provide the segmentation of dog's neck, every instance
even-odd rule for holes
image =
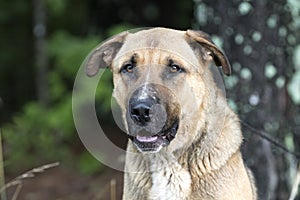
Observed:
[[[187,199],[188,195],[192,189],[191,185],[192,179],[188,170],[188,169],[183,166],[179,161],[175,154],[165,151],[163,148],[159,153],[151,154],[146,155],[145,158],[148,162],[151,175],[152,185],[149,191],[149,196],[153,199],[167,199],[171,200],[182,199]]]
[[[215,111],[210,110],[208,119],[211,119],[205,123],[205,127],[201,130],[201,134],[195,134],[199,136],[196,138],[192,144],[186,152],[193,152],[189,155],[189,159],[188,163],[193,166],[189,168],[198,170],[198,174],[202,174],[203,175],[219,169],[224,166],[230,157],[238,151],[240,150],[240,146],[242,141],[242,134],[240,130],[240,126],[238,118],[234,112],[230,109],[223,98],[221,98],[217,101],[223,101],[216,104],[217,105],[222,105],[222,112],[220,108],[215,108]],[[215,112],[220,112],[219,115]],[[192,150],[197,148],[197,151]]]

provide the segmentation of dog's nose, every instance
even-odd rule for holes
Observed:
[[[142,126],[144,126],[149,122],[151,121],[150,116],[150,111],[151,105],[148,103],[144,102],[142,103],[138,103],[134,105],[132,105],[131,112],[131,118],[138,124]]]

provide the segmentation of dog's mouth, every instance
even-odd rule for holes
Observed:
[[[158,152],[160,151],[162,147],[169,145],[170,143],[175,137],[177,133],[177,131],[179,127],[179,120],[175,120],[175,122],[168,128],[163,130],[157,134],[149,136],[142,136],[138,135],[136,136],[128,135],[128,136],[137,147],[139,151],[144,152],[148,152],[153,153]]]

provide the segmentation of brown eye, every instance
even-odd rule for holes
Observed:
[[[135,66],[132,64],[126,64],[121,68],[121,72],[124,73],[132,73]]]
[[[179,65],[175,64],[171,64],[170,66],[170,70],[172,73],[181,72],[182,72],[182,69]]]

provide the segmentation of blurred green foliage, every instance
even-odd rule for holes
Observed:
[[[75,75],[84,59],[91,50],[100,42],[100,38],[95,36],[91,36],[87,38],[81,38],[70,35],[67,31],[56,31],[50,38],[48,47],[49,51],[49,56],[53,58],[54,60],[53,68],[52,72],[58,73],[59,76],[64,77],[68,77],[74,79]]]
[[[90,152],[85,151],[79,156],[78,163],[78,168],[81,173],[85,175],[88,175],[93,174],[102,170],[103,168],[102,164],[89,153]]]
[[[23,105],[21,110],[16,113],[8,123],[2,125],[2,129],[5,151],[5,167],[7,172],[14,173],[52,161],[60,161],[63,165],[74,167],[84,174],[91,174],[101,171],[101,163],[94,158],[84,149],[77,149],[80,144],[74,125],[72,113],[72,90],[77,71],[87,55],[94,48],[101,42],[102,38],[98,35],[91,35],[87,37],[77,36],[62,28],[54,30],[47,39],[47,47],[48,57],[50,61],[47,74],[48,82],[49,102],[47,106],[43,106],[39,102],[34,100],[28,102]],[[112,90],[110,73],[104,73],[101,80],[101,86],[97,90],[97,99],[101,112],[106,113],[110,110],[110,99]],[[69,6],[68,1],[47,1],[47,6],[49,15],[55,18],[64,14]],[[126,23],[113,26],[107,30],[108,35],[113,35],[133,27]],[[22,7],[26,10],[18,9],[14,7],[16,12],[26,12],[30,11],[29,7]],[[3,13],[0,19],[12,17]]]
[[[94,36],[83,38],[73,36],[65,31],[57,31],[52,35],[48,41],[48,50],[51,61],[51,67],[48,74],[49,78],[50,105],[45,107],[35,101],[25,104],[21,112],[14,116],[11,123],[6,124],[2,127],[5,144],[5,166],[9,172],[14,172],[22,166],[23,170],[50,160],[57,161],[63,161],[64,164],[69,165],[75,161],[73,160],[78,160],[78,170],[85,174],[90,174],[101,170],[100,163],[88,153],[85,151],[79,152],[79,155],[73,154],[72,144],[77,141],[75,136],[76,132],[73,122],[72,109],[72,87],[78,70],[88,53],[100,43],[99,37]],[[105,72],[101,79],[101,87],[97,88],[96,98],[102,113],[107,113],[110,109],[111,103],[110,101],[112,88],[111,79],[111,73]],[[129,28],[130,26],[125,24],[112,27],[108,32],[113,35]]]
[[[99,44],[99,39],[92,37],[84,39],[76,37],[62,31],[58,31],[48,40],[49,51],[49,55],[52,61],[52,65],[49,74],[50,105],[45,107],[35,101],[25,104],[21,112],[14,116],[12,122],[7,124],[2,127],[5,144],[5,156],[6,160],[5,165],[10,172],[21,168],[28,168],[52,160],[64,161],[67,164],[74,160],[77,155],[72,155],[72,143],[76,141],[74,135],[76,132],[73,124],[71,90],[74,79],[82,61],[92,48]],[[79,168],[83,165],[80,163]]]
[[[55,160],[63,158],[71,158],[69,148],[63,143],[70,138],[70,135],[73,131],[71,126],[72,120],[71,107],[66,105],[54,107],[50,109],[45,109],[38,104],[33,102],[25,105],[22,112],[18,114],[13,118],[13,122],[3,126],[3,136],[5,143],[5,167],[8,172],[14,172],[18,170],[23,170],[33,166],[37,166],[44,162],[49,162],[49,160]]]

